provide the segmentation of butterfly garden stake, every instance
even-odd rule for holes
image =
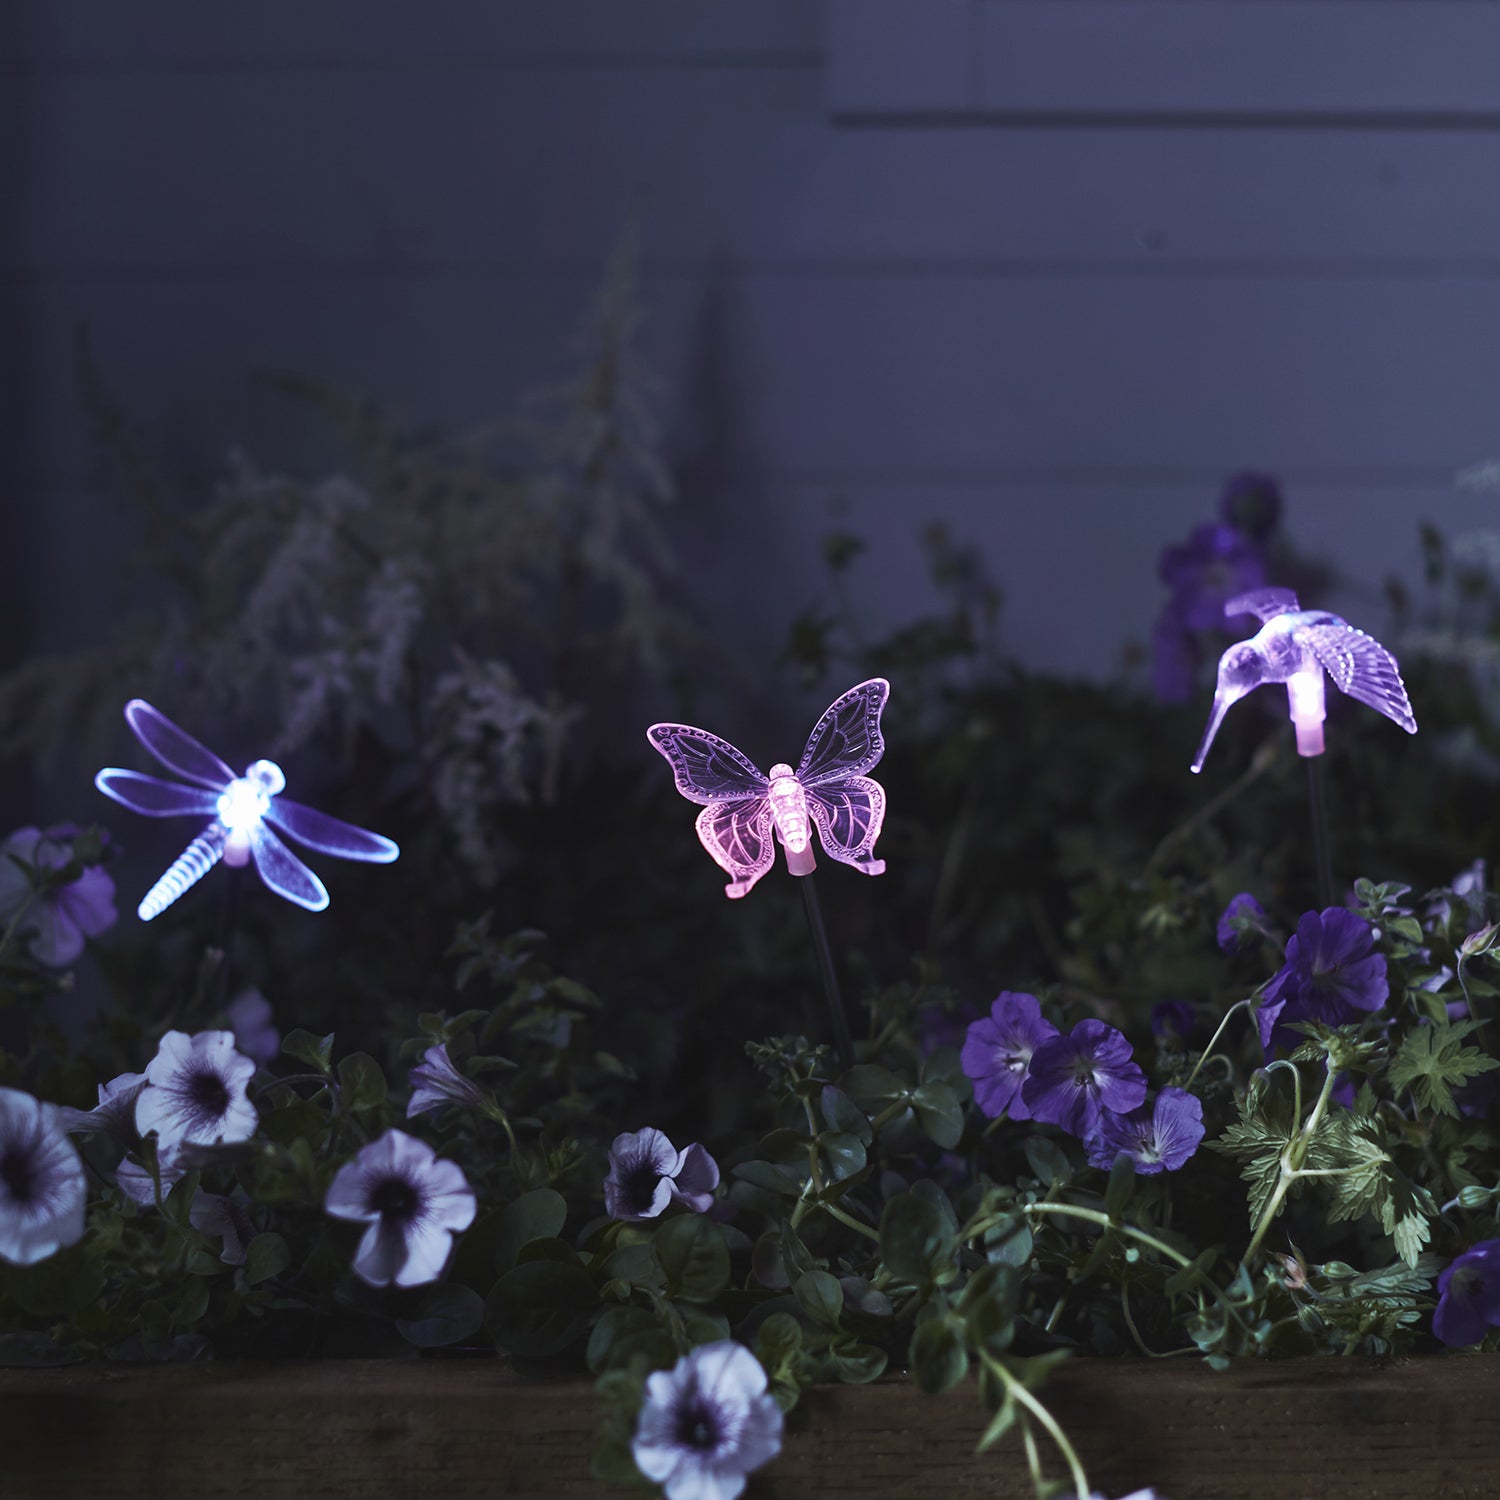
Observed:
[[[252,861],[263,882],[278,895],[311,911],[323,910],[330,902],[321,880],[277,837],[277,830],[316,852],[359,861],[389,863],[400,853],[393,841],[279,796],[286,783],[281,767],[269,760],[256,760],[238,778],[229,766],[143,700],[135,698],[124,707],[126,720],[138,740],[160,763],[192,785],[116,768],[101,769],[94,781],[99,790],[132,811],[151,817],[208,816],[211,820],[144,897],[136,912],[142,921],[152,921],[220,861],[235,869]]]
[[[1225,715],[1235,702],[1262,683],[1285,683],[1300,756],[1307,758],[1315,858],[1322,906],[1334,905],[1321,760],[1324,750],[1325,672],[1341,691],[1389,717],[1409,733],[1416,734],[1417,726],[1396,659],[1378,642],[1330,611],[1302,610],[1295,594],[1287,589],[1265,588],[1231,598],[1224,606],[1226,618],[1252,613],[1264,623],[1253,637],[1229,647],[1221,657],[1210,718],[1191,770],[1198,774]]]
[[[670,763],[678,792],[703,808],[696,821],[697,836],[710,856],[732,877],[725,894],[742,899],[773,865],[777,841],[785,848],[789,871],[798,876],[840,1054],[846,1065],[852,1061],[852,1044],[812,879],[814,832],[826,855],[871,875],[881,875],[886,864],[872,855],[885,813],[885,790],[867,775],[884,753],[879,719],[890,690],[885,678],[873,678],[846,691],[818,719],[796,769],[779,762],[765,774],[727,740],[690,725],[658,722],[647,731],[649,741]]]

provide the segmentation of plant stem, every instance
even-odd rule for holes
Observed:
[[[1332,873],[1329,836],[1324,788],[1323,755],[1307,757],[1310,812],[1319,904],[1324,909],[1335,906],[1335,889]]]
[[[1086,1472],[1074,1447],[1048,1409],[1012,1374],[1003,1361],[986,1352],[982,1354],[985,1365],[1002,1383],[1008,1395],[1032,1414],[1047,1433],[1068,1465],[1078,1500],[1089,1500],[1091,1491]]]
[[[853,1065],[854,1049],[847,1016],[842,1002],[827,936],[812,874],[799,877],[804,908],[813,942],[833,1034],[834,1044],[842,1067],[846,1069]]]
[[[1209,1042],[1189,1075],[1184,1088],[1189,1087],[1203,1064],[1211,1054],[1213,1048],[1218,1041],[1230,1019],[1236,1011],[1247,1007],[1251,1004],[1253,997],[1248,997],[1231,1006],[1225,1013]]]

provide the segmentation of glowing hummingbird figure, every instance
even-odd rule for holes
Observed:
[[[153,817],[208,815],[212,820],[149,891],[136,910],[141,920],[149,921],[169,907],[221,859],[230,867],[242,867],[252,859],[262,880],[273,892],[309,910],[320,911],[330,903],[322,882],[279,838],[273,828],[318,852],[354,860],[389,864],[399,856],[395,842],[282,797],[286,777],[275,761],[257,760],[238,778],[225,763],[141,698],[127,703],[124,716],[137,739],[162,764],[195,785],[186,785],[123,769],[106,767],[97,774],[94,785],[102,792],[134,812]]]
[[[670,763],[678,792],[703,807],[695,826],[704,848],[732,878],[725,894],[741,899],[774,863],[776,837],[784,846],[790,871],[802,877],[815,869],[811,835],[815,828],[825,853],[870,875],[882,874],[886,863],[872,857],[885,812],[885,790],[867,775],[884,753],[879,717],[889,694],[889,682],[879,677],[859,684],[836,699],[817,721],[796,770],[781,762],[764,775],[732,744],[702,729],[683,724],[658,723],[647,731],[649,741]]]
[[[1207,728],[1191,770],[1199,772],[1228,708],[1261,683],[1286,683],[1299,756],[1310,757],[1324,753],[1325,671],[1341,691],[1384,714],[1413,735],[1418,729],[1396,660],[1382,645],[1332,612],[1301,610],[1296,595],[1288,589],[1264,588],[1235,597],[1225,604],[1226,617],[1252,613],[1264,622],[1258,634],[1227,649],[1221,657],[1214,700]]]

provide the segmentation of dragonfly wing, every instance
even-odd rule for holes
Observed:
[[[1265,587],[1236,596],[1225,602],[1224,611],[1226,618],[1232,618],[1239,615],[1252,614],[1264,622],[1286,613],[1298,611],[1300,607],[1296,594],[1285,588]]]
[[[692,726],[672,723],[658,723],[647,729],[648,741],[666,758],[672,769],[677,790],[688,800],[702,804],[765,796],[769,781],[739,750],[724,739]]]
[[[865,776],[849,776],[839,782],[806,788],[808,811],[818,829],[824,850],[831,857],[861,869],[864,873],[875,875],[884,872],[885,862],[873,858],[873,849],[882,827],[885,810],[885,793],[880,784]]]
[[[858,684],[836,699],[820,717],[808,741],[796,774],[805,790],[869,771],[881,758],[884,748],[880,727],[881,712],[889,694],[889,682],[882,677]]]
[[[761,796],[731,801],[718,801],[705,806],[696,821],[697,833],[705,849],[733,879],[725,893],[732,898],[743,897],[771,866],[774,860],[773,818],[768,797]]]
[[[106,768],[96,774],[95,788],[135,813],[153,817],[185,815],[216,815],[219,794],[198,786],[190,786],[119,768]]]
[[[265,884],[278,895],[309,910],[319,911],[329,906],[328,892],[314,873],[263,823],[258,824],[252,837],[251,848],[257,870]]]
[[[163,764],[181,776],[218,791],[235,779],[234,772],[219,758],[179,728],[143,699],[134,699],[127,704],[124,711],[128,723],[138,740]]]
[[[1310,649],[1341,691],[1389,717],[1409,733],[1417,733],[1417,726],[1408,696],[1395,658],[1376,639],[1336,619],[1300,628],[1295,638]]]
[[[335,818],[278,795],[272,798],[264,817],[285,835],[318,852],[347,859],[381,863],[394,862],[399,854],[399,846],[390,839]]]

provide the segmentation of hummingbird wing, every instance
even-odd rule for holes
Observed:
[[[1409,733],[1417,733],[1417,725],[1396,660],[1388,650],[1370,636],[1345,623],[1325,621],[1302,627],[1295,632],[1294,639],[1310,649],[1341,691],[1386,715]]]
[[[1247,614],[1252,614],[1265,622],[1285,613],[1298,611],[1300,607],[1296,594],[1288,589],[1269,587],[1246,592],[1227,601],[1224,608],[1226,618]]]

